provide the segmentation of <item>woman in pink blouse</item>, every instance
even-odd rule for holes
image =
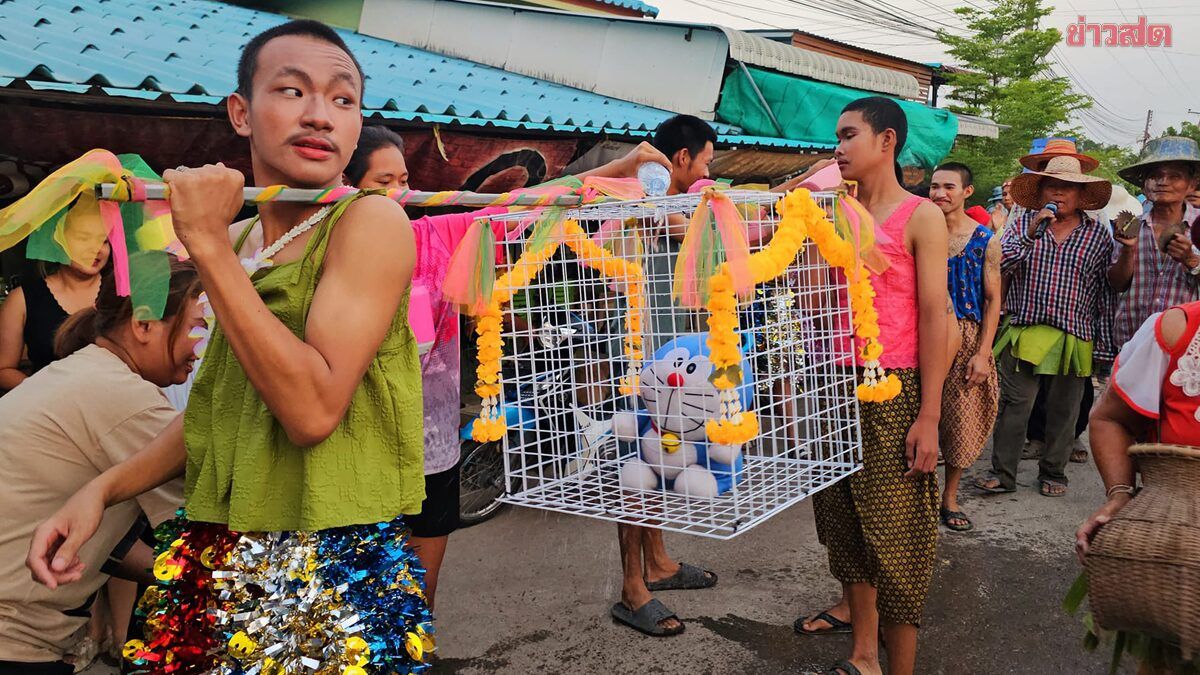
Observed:
[[[424,411],[426,497],[420,515],[405,519],[412,530],[411,542],[426,571],[426,593],[431,609],[434,604],[439,575],[449,536],[459,526],[459,494],[460,354],[458,317],[454,305],[443,298],[442,291],[451,256],[475,219],[507,212],[505,207],[491,207],[470,212],[423,217],[411,220],[416,246],[416,264],[412,281],[414,293],[426,292],[430,300],[435,336],[433,347],[421,357]],[[403,138],[383,126],[365,126],[362,131],[357,148],[345,172],[346,183],[363,188],[407,188],[410,176],[403,154]],[[642,143],[626,156],[577,177],[633,177],[641,164],[654,161],[669,168],[669,161],[648,143]],[[502,223],[495,223],[496,237],[499,242],[507,236]]]

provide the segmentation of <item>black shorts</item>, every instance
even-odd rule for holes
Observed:
[[[425,485],[426,497],[423,502],[420,514],[407,517],[406,521],[415,537],[430,538],[447,536],[459,528],[460,498],[460,466],[457,464],[452,468],[442,472],[425,476]]]

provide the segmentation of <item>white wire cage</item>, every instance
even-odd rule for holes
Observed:
[[[702,196],[690,194],[581,207],[566,213],[596,243],[623,260],[638,263],[642,272],[640,320],[631,324],[626,287],[596,271],[596,260],[580,258],[567,247],[561,246],[537,276],[504,307],[501,405],[509,426],[503,442],[506,503],[724,539],[732,538],[856,471],[861,462],[852,329],[846,280],[807,242],[782,276],[757,286],[752,296],[739,301],[737,311],[745,381],[738,391],[743,409],[754,412],[761,428],[756,438],[739,447],[707,443],[704,423],[717,415],[719,404],[706,344],[706,311],[682,308],[672,296],[679,239]],[[744,221],[751,252],[761,249],[779,221],[776,193],[727,191]],[[532,227],[503,245],[509,263],[521,255]],[[627,347],[630,326],[641,328],[643,359],[632,358]],[[528,213],[493,217],[515,227],[529,223]],[[631,393],[621,393],[623,377],[638,374],[640,381]],[[816,193],[813,198],[829,212],[836,196]]]

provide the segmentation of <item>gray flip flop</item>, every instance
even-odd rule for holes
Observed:
[[[680,563],[680,570],[674,575],[666,579],[646,583],[648,590],[653,592],[675,590],[691,590],[711,588],[717,584],[717,575],[713,572],[685,563]]]
[[[675,613],[668,609],[658,599],[652,599],[635,611],[630,610],[625,604],[618,602],[611,608],[611,614],[614,620],[648,636],[655,637],[671,637],[684,632],[686,626],[682,623],[675,629],[666,629],[659,623],[670,618],[678,618]]]

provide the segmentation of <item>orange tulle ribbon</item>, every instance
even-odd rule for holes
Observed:
[[[488,310],[496,276],[495,234],[490,219],[476,219],[452,255],[442,291],[445,298],[465,314],[477,316]],[[635,179],[588,177],[581,181],[572,175],[546,185],[514,192],[513,194],[536,194],[550,196],[578,195],[582,204],[590,203],[602,198],[635,199],[645,196],[640,183]],[[567,212],[566,206],[537,207],[519,222],[513,234],[532,228],[526,239],[526,250],[541,251],[550,241],[561,243],[563,236],[562,224]]]
[[[730,198],[718,188],[711,186],[702,189],[700,202],[693,214],[676,262],[673,295],[682,306],[695,309],[703,308],[707,302],[709,293],[708,284],[722,262],[726,263],[733,290],[739,297],[747,297],[753,290],[754,282],[749,263],[750,255],[745,226],[741,214]]]

